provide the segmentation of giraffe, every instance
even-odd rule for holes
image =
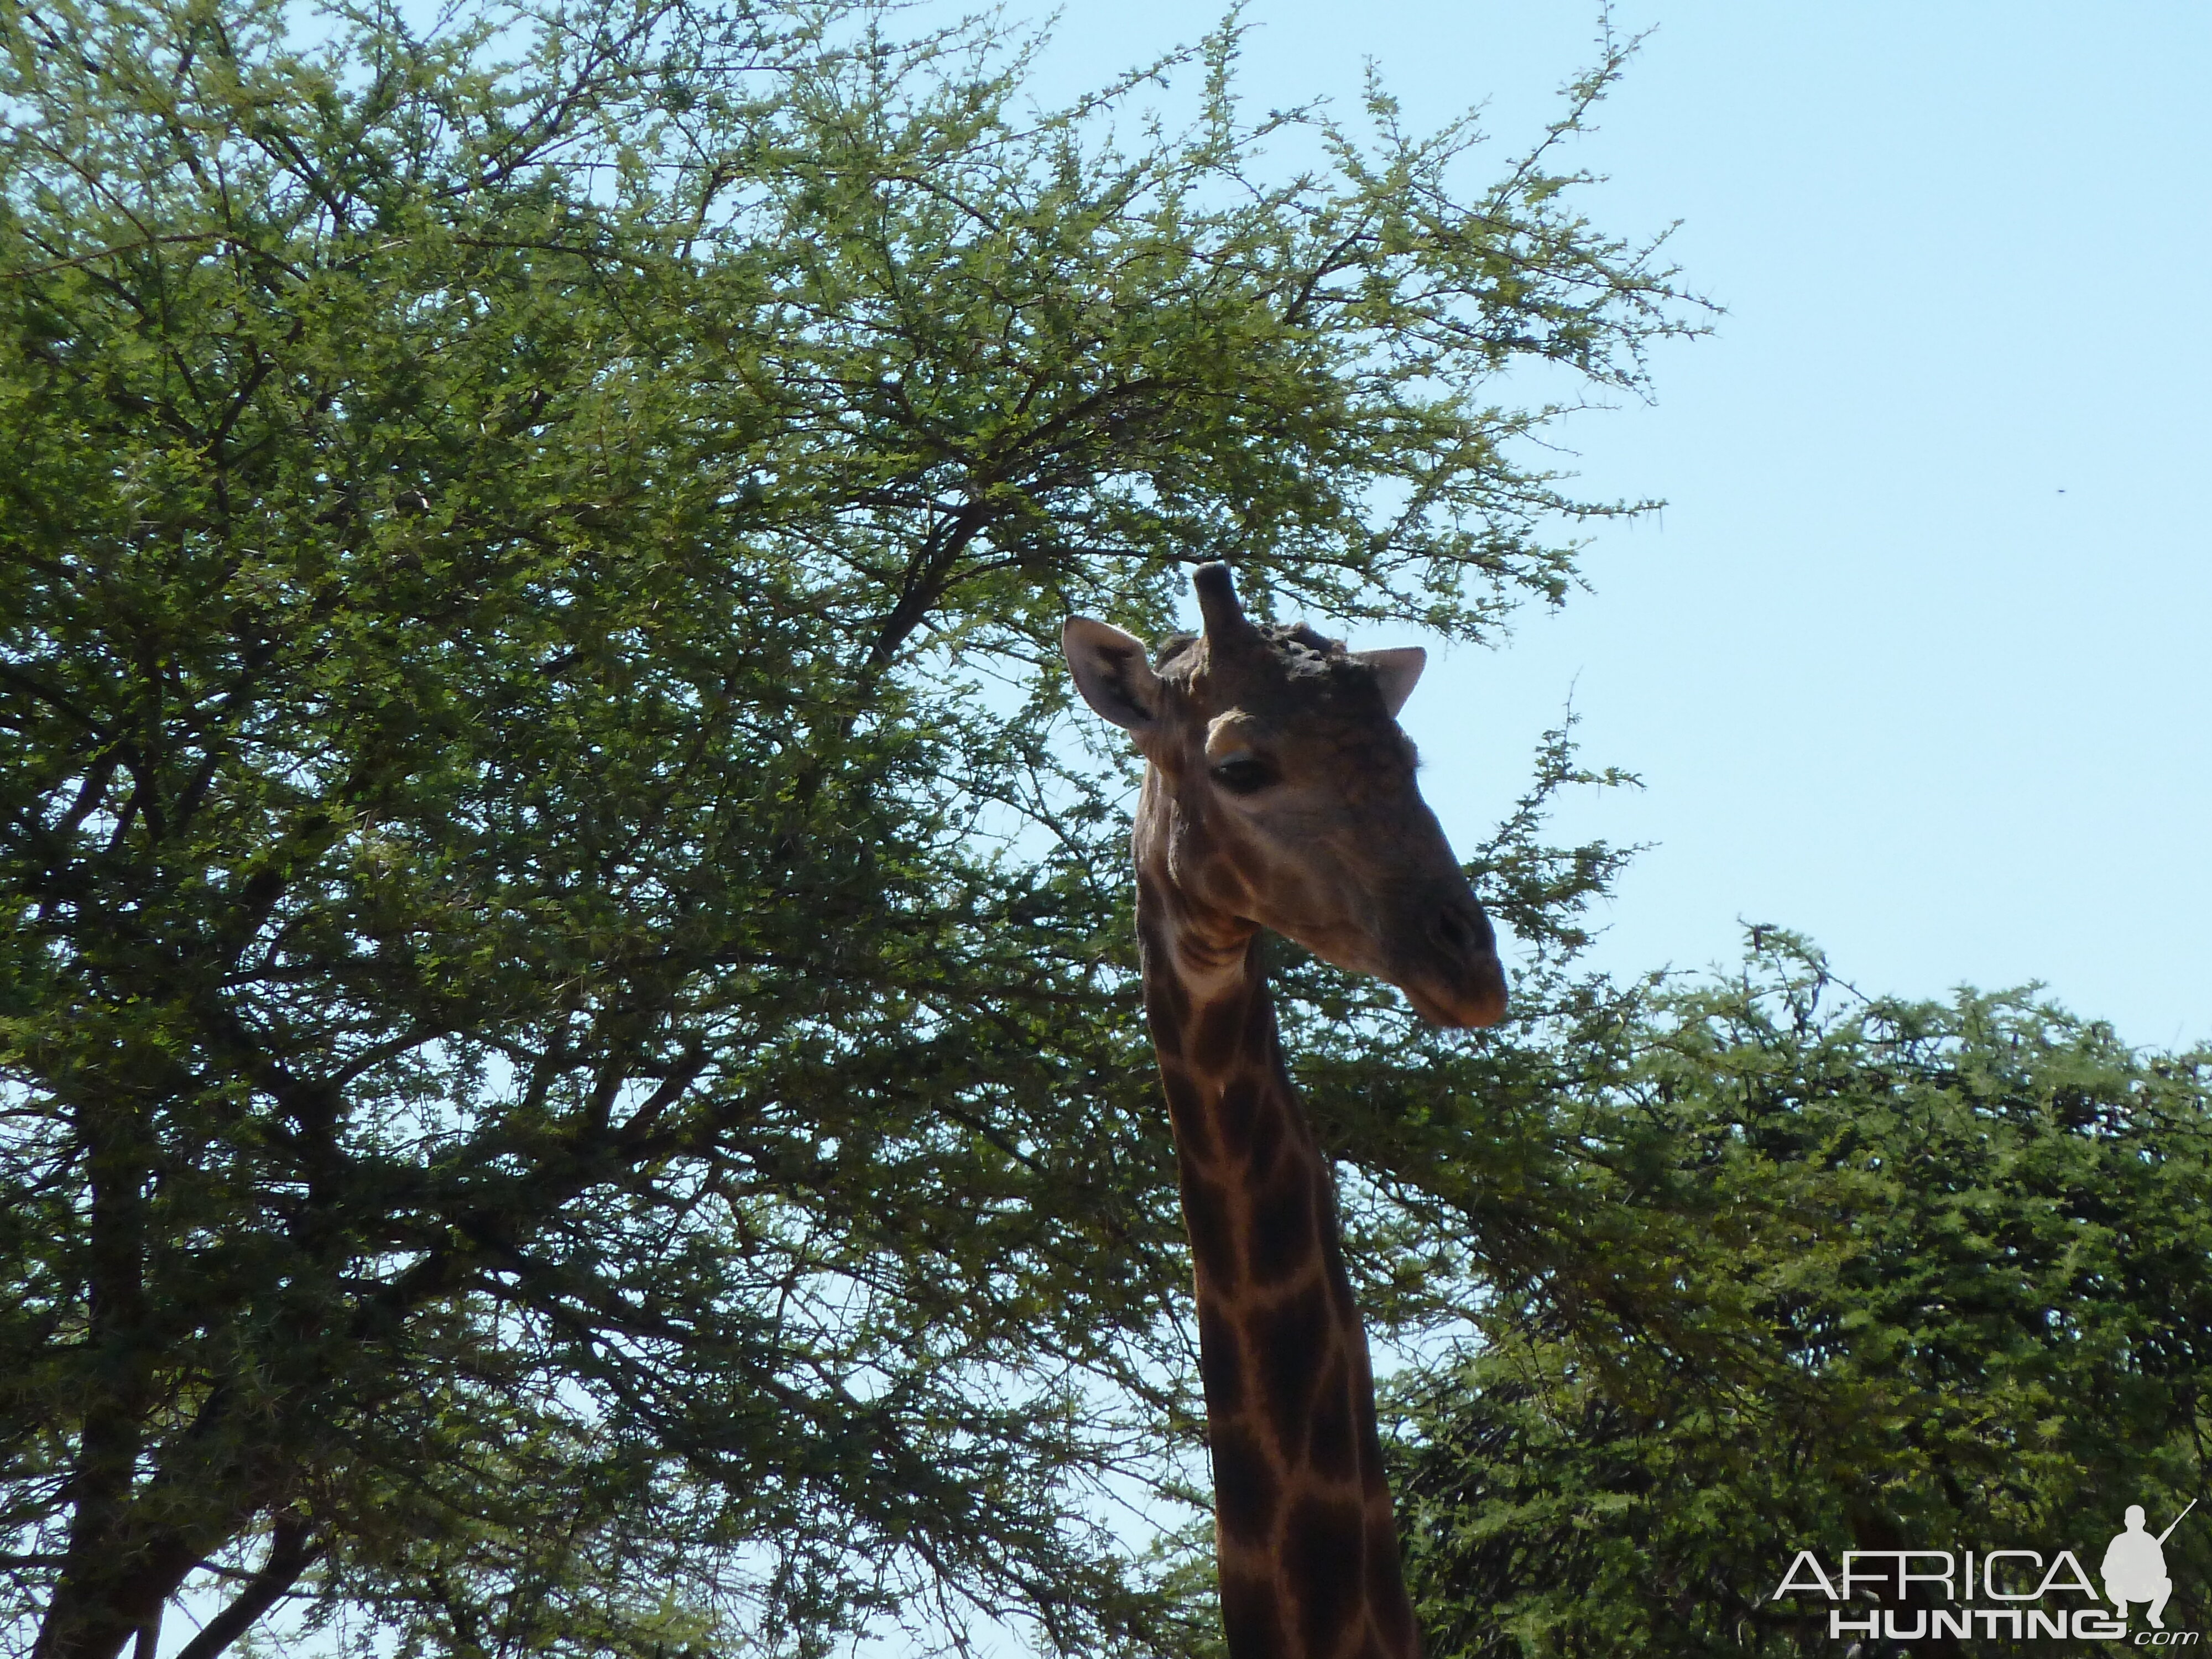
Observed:
[[[1261,954],[1261,929],[1273,929],[1337,965],[1395,983],[1426,1019],[1449,1027],[1490,1024],[1504,1016],[1506,991],[1492,927],[1415,785],[1413,748],[1395,722],[1425,662],[1419,648],[1353,653],[1303,626],[1255,625],[1243,614],[1228,568],[1214,563],[1194,573],[1204,631],[1164,641],[1156,665],[1133,635],[1088,617],[1066,622],[1062,645],[1079,690],[1093,711],[1131,732],[1147,763],[1133,835],[1144,1001],[1169,1108],[1194,1267],[1215,1510],[1222,1616],[1231,1659],[1418,1659],[1420,1640],[1401,1568],[1389,1492],[1382,1473],[1368,1348],[1340,1254],[1334,1176],[1284,1065]]]

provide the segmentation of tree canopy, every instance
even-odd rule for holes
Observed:
[[[1477,636],[1572,580],[1571,520],[1627,508],[1573,500],[1520,446],[1562,407],[1510,394],[1517,365],[1552,388],[1636,389],[1646,343],[1696,321],[1663,266],[1583,221],[1558,150],[1622,62],[1610,44],[1539,144],[1470,190],[1474,127],[1410,136],[1378,94],[1357,131],[1309,113],[1249,118],[1233,98],[1234,33],[1060,112],[1024,106],[1021,45],[975,25],[902,40],[896,15],[828,3],[489,5],[421,25],[377,3],[304,11],[263,0],[12,0],[0,12],[0,1537],[9,1620],[50,1659],[109,1659],[191,1584],[212,1614],[184,1652],[210,1659],[287,1597],[421,1652],[817,1653],[871,1626],[951,1642],[973,1617],[1013,1617],[1060,1651],[1202,1650],[1204,1604],[1116,1541],[1113,1504],[1174,1486],[1170,1437],[1193,1435],[1172,1173],[1133,1007],[1115,764],[1066,737],[1048,641],[1071,607],[1160,625],[1189,562],[1228,556],[1259,602]],[[1401,1319],[1453,1304],[1399,1247],[1462,1164],[1395,1164],[1374,1104],[1426,1062],[1389,1051],[1389,1011],[1307,968],[1307,1017],[1346,1042],[1328,1133],[1378,1172],[1362,1269]],[[1572,772],[1559,750],[1481,866],[1525,937],[1565,939],[1611,855],[1541,845],[1540,800]],[[1187,128],[1144,121],[1133,101],[1175,75],[1198,82]]]
[[[1834,981],[1817,951],[1763,929],[1741,977],[1673,985],[1595,1013],[1558,1052],[1562,1066],[1540,1121],[1559,1158],[1522,1162],[1557,1223],[1541,1233],[1550,1255],[1503,1274],[1466,1358],[1405,1379],[1399,1486],[1433,1652],[1456,1655],[1783,1655],[1830,1649],[1825,1599],[1775,1597],[1801,1548],[1835,1565],[1847,1550],[2070,1550],[2092,1576],[2130,1504],[2144,1505],[2156,1534],[2206,1492],[2207,1389],[2212,1381],[2212,1052],[2146,1055],[2030,995],[1962,993],[1948,1006],[1866,998]],[[2212,1529],[2191,1518],[2168,1540],[2169,1628],[2188,1630],[2212,1616]],[[1909,1645],[1915,1654],[1968,1651],[1950,1638]]]

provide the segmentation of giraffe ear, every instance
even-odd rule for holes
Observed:
[[[1351,653],[1352,659],[1368,665],[1374,672],[1388,712],[1395,718],[1407,701],[1425,665],[1425,649],[1413,647]]]
[[[1085,617],[1071,617],[1063,627],[1063,649],[1078,688],[1087,704],[1102,717],[1132,732],[1143,732],[1153,725],[1158,714],[1160,682],[1151,669],[1145,646],[1133,636],[1108,624]]]

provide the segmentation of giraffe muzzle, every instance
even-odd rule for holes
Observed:
[[[1479,905],[1469,903],[1441,905],[1431,913],[1423,932],[1429,960],[1402,976],[1392,975],[1425,1020],[1446,1028],[1482,1027],[1497,1024],[1507,1012],[1508,991],[1504,969],[1496,950],[1494,928]]]

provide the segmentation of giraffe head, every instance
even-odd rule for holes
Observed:
[[[1154,661],[1135,637],[1098,621],[1073,617],[1064,627],[1063,646],[1079,691],[1095,712],[1130,731],[1150,764],[1136,829],[1138,866],[1231,936],[1267,927],[1341,968],[1376,975],[1400,988],[1425,1018],[1448,1027],[1492,1024],[1504,1015],[1507,992],[1492,929],[1416,786],[1414,748],[1395,721],[1425,660],[1419,647],[1354,653],[1303,626],[1255,625],[1241,611],[1227,567],[1212,564],[1195,573],[1204,632],[1168,639]]]

